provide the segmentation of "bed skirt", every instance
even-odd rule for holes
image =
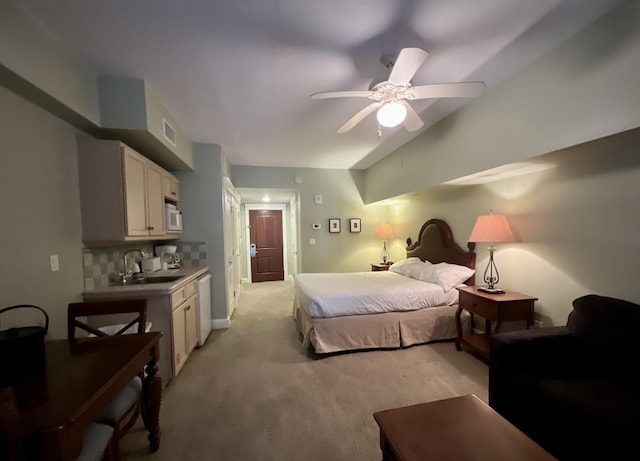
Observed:
[[[455,313],[458,305],[431,307],[412,311],[346,316],[327,318],[312,318],[296,300],[294,304],[294,317],[298,330],[302,336],[304,349],[312,345],[316,353],[320,354],[351,350],[405,347],[440,340],[456,338]],[[470,327],[470,314],[463,310],[461,317],[463,330],[468,331]]]

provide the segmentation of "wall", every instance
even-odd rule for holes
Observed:
[[[518,76],[470,103],[465,108],[403,146],[368,169],[366,180],[366,199],[368,203],[414,191],[468,174],[564,148],[632,128],[640,126],[640,94],[637,90],[637,76],[640,71],[640,27],[640,2],[630,0],[525,69]]]
[[[180,181],[181,189],[181,207],[183,215],[183,223],[184,231],[180,241],[201,241],[206,243],[208,249],[207,254],[207,264],[212,275],[212,317],[213,321],[227,320],[227,310],[225,273],[226,269],[223,240],[224,236],[223,217],[223,197],[222,193],[223,183],[222,171],[226,168],[226,161],[219,145],[194,143],[193,148],[194,172],[179,171],[174,173]]]
[[[369,263],[378,262],[383,243],[373,238],[375,225],[387,219],[387,206],[365,205],[360,197],[364,182],[364,171],[324,169],[231,166],[233,182],[236,187],[291,189],[299,195],[299,231],[300,238],[298,250],[301,254],[301,265],[300,272],[342,272],[370,270]],[[341,233],[328,233],[328,222],[329,218],[341,218]],[[349,218],[360,218],[362,231],[358,233],[349,233]],[[323,196],[322,205],[315,204],[314,197],[319,194]],[[312,230],[312,223],[319,223],[323,227],[319,230]],[[298,175],[302,180],[301,184],[296,184],[293,179]],[[311,238],[316,240],[315,246],[308,243]]]
[[[476,217],[493,209],[495,213],[506,214],[518,242],[497,244],[495,258],[501,277],[499,286],[539,297],[535,313],[547,325],[564,325],[573,299],[588,293],[594,293],[627,299],[640,304],[640,292],[637,287],[637,278],[640,273],[640,242],[636,234],[640,225],[640,208],[636,203],[640,190],[640,129],[544,155],[537,159],[542,169],[538,172],[475,186],[441,186],[397,202],[394,208],[393,226],[415,239],[417,231],[425,220],[435,216],[444,219],[451,225],[456,242],[465,247]],[[477,243],[477,283],[481,283],[482,275],[488,259],[487,244]]]
[[[0,138],[2,142],[2,153],[0,157],[0,186],[2,225],[0,235],[3,262],[0,266],[0,306],[19,304],[33,304],[43,307],[50,316],[50,338],[66,338],[66,309],[68,303],[78,299],[83,287],[81,230],[77,156],[75,137],[77,132],[68,125],[0,86]],[[59,254],[60,271],[54,272],[49,271],[49,258],[51,254]],[[3,315],[0,319],[0,330],[8,327],[12,321]]]
[[[25,15],[15,0],[5,0],[0,3],[0,70],[5,67],[18,75],[93,123],[99,124],[100,118],[96,73],[93,69],[80,63],[41,30],[37,24]],[[0,80],[4,76],[0,71]]]

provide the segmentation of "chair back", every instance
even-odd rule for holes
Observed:
[[[97,337],[122,335],[137,324],[137,333],[145,333],[146,321],[147,299],[131,299],[129,300],[119,300],[95,301],[72,303],[68,305],[68,340],[73,343],[77,341],[76,332],[80,330]],[[88,318],[94,316],[117,316],[122,317],[122,314],[134,314],[134,317],[128,316],[127,321],[111,331],[107,329],[98,327],[91,324]],[[88,319],[85,321],[80,319]]]

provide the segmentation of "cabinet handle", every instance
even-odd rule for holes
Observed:
[[[149,226],[148,229],[150,230],[154,230],[154,226]]]
[[[173,196],[177,195],[177,193],[172,191],[171,194],[171,195],[175,195]]]

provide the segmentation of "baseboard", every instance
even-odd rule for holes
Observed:
[[[228,318],[224,319],[213,319],[212,322],[212,329],[228,329],[230,326],[230,320],[231,319]]]
[[[241,282],[244,283],[251,283],[250,279],[248,278],[241,278]]]

